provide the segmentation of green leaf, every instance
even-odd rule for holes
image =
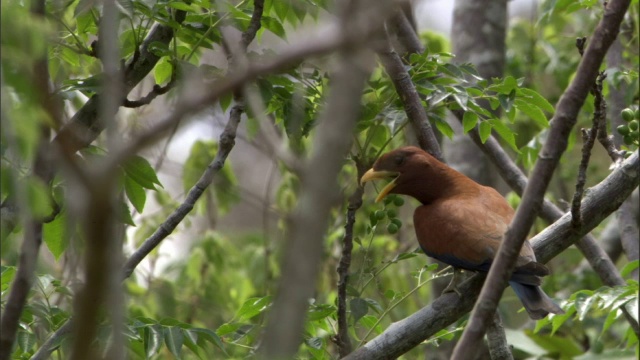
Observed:
[[[487,90],[493,91],[498,93],[501,94],[506,94],[504,95],[510,94],[513,90],[517,88],[518,84],[517,85],[517,80],[511,76],[507,76],[501,83],[492,85],[487,88]]]
[[[318,350],[322,348],[324,344],[323,343],[323,339],[319,337],[313,337],[306,340],[305,341],[306,345],[310,346],[311,348],[316,349]]]
[[[167,44],[162,42],[156,41],[150,43],[148,47],[148,51],[159,57],[168,56],[170,56],[172,53]]]
[[[450,139],[452,139],[454,134],[454,131],[448,123],[443,120],[438,118],[439,117],[431,117],[434,118],[436,127],[442,134],[446,136]]]
[[[370,315],[365,315],[367,316],[363,316],[360,320],[360,322],[365,328],[370,329],[371,329],[375,326],[374,333],[377,335],[381,333],[382,332],[382,328],[379,322],[376,326],[377,320],[376,316]]]
[[[43,240],[57,261],[68,246],[67,225],[67,215],[65,210],[57,215],[53,221],[43,224]]]
[[[519,88],[518,91],[518,98],[524,101],[545,111],[552,113],[556,110],[555,109],[552,104],[548,102],[549,101],[537,92],[531,89],[525,88]]]
[[[0,290],[3,292],[9,288],[9,286],[13,280],[14,277],[16,272],[16,268],[12,266],[2,266],[1,268],[0,281]]]
[[[475,127],[478,121],[478,117],[474,112],[468,111],[464,113],[463,120],[463,129],[465,134]]]
[[[626,277],[633,271],[638,268],[640,264],[640,260],[634,260],[625,265],[621,271],[620,274],[622,277]]]
[[[603,329],[602,329],[601,333],[606,333],[607,331],[614,322],[619,318],[621,314],[621,310],[619,309],[612,309],[608,314],[603,325]]]
[[[368,313],[369,304],[362,298],[357,297],[352,299],[351,300],[349,306],[354,323],[355,323]]]
[[[284,29],[281,23],[277,19],[269,17],[264,17],[263,15],[262,22],[263,27],[273,33],[279,37],[286,40],[286,34]]]
[[[489,122],[501,138],[506,141],[509,146],[516,152],[519,153],[519,150],[516,144],[515,137],[513,131],[498,119],[490,119]]]
[[[174,356],[179,359],[181,358],[181,352],[184,341],[182,330],[180,327],[173,326],[171,327],[164,327],[164,337],[165,343],[167,347]]]
[[[260,314],[266,310],[271,304],[271,296],[267,296],[263,297],[258,297],[250,298],[246,300],[238,311],[236,317],[243,320],[248,320]]]
[[[29,353],[35,344],[36,342],[36,338],[34,334],[29,332],[19,330],[17,336],[17,341],[21,350],[25,353]]]
[[[40,179],[33,177],[27,177],[26,182],[27,197],[29,208],[34,218],[41,218],[50,215],[52,211],[52,205],[50,192],[48,188]]]
[[[220,101],[220,105],[223,111],[227,112],[226,111],[229,107],[233,98],[233,94],[230,93],[230,94],[223,95],[219,100]]]
[[[568,309],[564,309],[567,311],[566,312],[565,314],[556,315],[555,314],[551,320],[552,324],[552,330],[551,335],[555,334],[555,333],[560,327],[563,324],[569,319],[574,316],[576,312],[576,308],[573,306]]]
[[[285,19],[287,18],[287,14],[291,5],[289,1],[285,0],[277,0],[273,1],[273,10],[275,11],[276,15],[281,22],[286,20]]]
[[[379,314],[381,314],[384,310],[378,302],[373,299],[367,298],[364,299],[370,308],[371,308]]]
[[[515,105],[517,109],[525,114],[531,118],[537,124],[542,128],[547,128],[549,125],[548,120],[544,113],[539,107],[533,106],[521,99],[515,99]]]
[[[331,315],[335,313],[336,309],[335,306],[327,304],[322,304],[318,305],[313,305],[307,314],[307,321],[315,321],[322,320]]]
[[[146,358],[150,358],[156,354],[159,350],[162,344],[163,339],[163,335],[161,329],[158,325],[153,325],[149,326],[145,326],[143,332],[143,339]]]
[[[511,110],[513,103],[515,99],[515,94],[516,94],[515,90],[513,90],[508,94],[498,94],[498,100],[503,109],[508,112]]]
[[[202,328],[193,328],[195,329],[190,330],[199,334],[199,339],[202,339],[207,341],[222,350],[226,354],[223,343],[219,335],[212,331],[208,329]]]
[[[374,147],[380,148],[384,145],[391,135],[387,127],[383,125],[372,125],[367,132],[367,136],[370,140],[371,145],[376,146]]]
[[[173,71],[173,67],[168,57],[162,57],[157,63],[154,69],[154,76],[156,84],[163,84],[167,82],[171,78]]]
[[[199,11],[198,7],[196,6],[191,5],[181,1],[174,1],[169,3],[169,6],[175,9],[180,10],[187,12],[198,13]]]
[[[120,208],[117,214],[117,218],[123,223],[127,225],[133,226],[135,227],[136,225],[131,215],[131,212],[127,203],[126,203],[123,198],[121,202],[120,200]]]
[[[491,124],[487,121],[481,121],[479,125],[479,133],[481,140],[482,143],[485,143],[490,136],[491,134],[491,128],[492,128]]]
[[[454,99],[460,106],[464,111],[468,111],[467,103],[469,99],[469,96],[465,93],[454,93],[452,95]]]
[[[198,334],[191,329],[184,329],[183,327],[182,331],[183,337],[185,341],[184,340],[184,345],[188,348],[194,353],[199,357],[197,358],[203,359],[203,357],[197,343],[198,341]]]
[[[124,186],[127,197],[130,201],[138,213],[142,213],[146,202],[146,192],[144,188],[138,183],[129,177],[129,176],[125,176],[124,181]]]
[[[148,189],[156,190],[155,186],[156,184],[162,186],[155,171],[148,161],[142,157],[138,156],[134,156],[125,163],[123,167],[127,176],[140,185],[145,188]]]
[[[417,254],[413,252],[407,252],[403,253],[400,253],[395,256],[394,259],[391,260],[391,262],[395,263],[399,261],[409,259],[417,256]]]

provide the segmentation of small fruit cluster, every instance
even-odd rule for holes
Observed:
[[[404,199],[399,196],[391,194],[385,197],[384,202],[385,208],[381,210],[372,211],[370,214],[370,219],[372,226],[375,225],[386,217],[390,220],[387,226],[387,231],[391,234],[397,233],[399,229],[402,225],[402,221],[396,217],[398,216],[398,211],[396,207],[402,206],[404,203]]]
[[[635,112],[629,108],[625,108],[621,113],[622,118],[626,124],[621,125],[617,127],[617,132],[623,136],[623,140],[626,145],[630,145],[634,144],[637,146],[639,145],[640,131],[639,133],[640,113],[640,109],[636,109]]]

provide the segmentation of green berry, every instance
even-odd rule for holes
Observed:
[[[629,129],[633,131],[638,130],[639,126],[639,124],[638,120],[633,120],[629,122]]]
[[[372,226],[375,226],[377,224],[378,220],[376,216],[375,212],[372,211],[369,216],[370,216],[370,221]]]
[[[384,203],[385,205],[389,205],[390,203],[394,201],[395,196],[393,195],[389,195],[384,198]]]
[[[402,221],[397,218],[394,218],[390,220],[390,223],[395,225],[399,228],[402,227]]]
[[[635,116],[634,111],[629,108],[625,108],[627,109],[622,110],[621,114],[624,121],[627,122],[628,122],[634,119]]]
[[[636,108],[635,115],[635,119],[640,120],[640,108],[638,108],[637,110]]]
[[[626,145],[630,145],[632,144],[634,139],[633,138],[631,135],[625,135],[623,139],[623,140]]]
[[[386,215],[385,211],[383,210],[379,210],[375,212],[375,216],[377,220],[383,220]]]
[[[396,218],[397,216],[397,210],[396,210],[392,208],[387,210],[387,216],[391,219]]]
[[[398,226],[392,223],[389,223],[387,227],[387,231],[391,234],[394,234],[398,232]]]
[[[628,135],[630,132],[630,130],[628,126],[626,125],[619,125],[617,128],[618,133],[624,136]]]
[[[403,198],[399,197],[396,197],[394,200],[394,205],[400,207],[398,206],[402,206],[404,203],[405,202]]]

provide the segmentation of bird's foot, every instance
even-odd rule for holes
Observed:
[[[461,298],[462,298],[462,294],[461,293],[457,287],[459,278],[458,275],[460,272],[460,270],[456,268],[453,269],[453,274],[452,278],[450,282],[447,286],[442,292],[443,294],[445,293],[454,292]]]

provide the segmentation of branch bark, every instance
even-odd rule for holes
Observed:
[[[98,108],[100,101],[100,95],[94,95],[76,113],[68,124],[64,126],[54,139],[54,143],[62,146],[67,153],[73,153],[89,145],[101,134],[105,126],[98,121]],[[127,94],[144,79],[155,66],[161,57],[150,51],[152,43],[155,47],[159,43],[168,45],[174,37],[174,29],[168,25],[156,24],[141,45],[137,56],[133,56],[126,65],[123,83],[124,87],[123,94]],[[181,24],[186,17],[186,11],[176,11],[174,19],[177,23]]]
[[[439,144],[427,117],[426,111],[408,72],[403,63],[399,55],[393,50],[389,41],[387,41],[382,49],[378,50],[378,54],[386,71],[391,79],[398,94],[403,104],[405,111],[417,137],[420,147],[444,163]]]
[[[514,265],[520,249],[542,204],[544,193],[563,152],[567,148],[568,136],[576,120],[577,115],[596,78],[600,66],[609,47],[616,37],[625,13],[630,4],[629,0],[614,0],[607,5],[603,19],[599,24],[580,64],[576,76],[561,98],[556,108],[556,112],[551,122],[549,134],[531,175],[531,179],[524,192],[521,203],[507,232],[491,267],[481,295],[468,324],[453,353],[453,360],[463,359],[468,351],[472,351],[482,339],[488,322],[493,315]]]
[[[330,210],[338,196],[335,180],[345,154],[349,149],[353,132],[360,108],[360,97],[371,68],[367,62],[372,56],[367,51],[343,52],[340,57],[340,68],[335,72],[326,110],[321,117],[317,135],[314,140],[314,151],[307,166],[301,174],[302,181],[299,200],[290,222],[291,229],[287,241],[278,293],[271,311],[265,333],[264,341],[263,356],[267,358],[289,358],[296,353],[302,337],[302,326],[309,300],[313,295],[323,243],[323,237]]]
[[[461,298],[452,292],[442,295],[432,303],[406,318],[393,324],[381,334],[345,358],[350,360],[389,359],[395,358],[415,347],[438,331],[455,322],[472,308],[482,286],[483,274],[476,274],[459,286],[459,291],[468,295]],[[532,245],[540,262],[546,263],[580,239],[614,211],[640,183],[640,160],[636,151],[631,157],[627,159],[603,181],[592,188],[583,200],[582,214],[583,218],[583,228],[576,232],[572,229],[570,213],[565,214],[562,218],[531,239]]]
[[[339,277],[337,306],[338,332],[335,338],[340,357],[345,357],[353,350],[348,331],[348,325],[347,306],[346,302],[347,296],[347,286],[349,278],[349,270],[351,262],[353,243],[353,232],[356,219],[356,212],[362,205],[364,187],[360,184],[359,180],[369,168],[359,158],[355,158],[355,164],[357,171],[357,175],[356,179],[357,187],[354,193],[350,197],[347,209],[345,229],[345,234],[343,238],[343,247],[341,256],[337,270]]]
[[[24,233],[17,270],[0,319],[0,360],[10,359],[14,345],[21,316],[34,280],[39,250],[42,240],[43,219],[36,219],[26,210],[27,202],[25,191],[20,190],[18,199],[21,203],[17,208],[23,221]],[[33,69],[33,75],[29,79],[35,91],[34,98],[30,101],[39,102],[50,117],[55,123],[60,121],[59,110],[49,88],[49,78],[48,63],[46,53],[34,60]],[[47,125],[41,124],[38,133],[39,139],[33,164],[33,176],[41,180],[44,184],[48,184],[49,180],[46,175],[49,171],[50,166],[50,153],[48,141],[51,133]],[[33,1],[31,13],[36,16],[45,16],[45,0]],[[24,190],[23,185],[17,185],[18,189]]]
[[[362,43],[356,48],[341,48],[336,69],[331,77],[332,81],[326,107],[320,117],[317,133],[314,139],[313,151],[306,166],[300,171],[301,184],[298,203],[290,218],[290,226],[282,262],[282,276],[279,282],[278,291],[270,312],[260,352],[262,357],[272,359],[293,357],[301,344],[303,324],[309,299],[313,297],[321,256],[323,252],[323,239],[331,208],[338,199],[338,188],[335,182],[345,156],[351,145],[351,140],[360,109],[360,99],[367,79],[373,67],[372,55],[368,49],[362,49]],[[351,20],[363,10],[363,3],[359,1],[345,3],[340,15],[341,33],[350,37],[359,35],[358,26],[362,26],[359,20]],[[389,2],[376,2],[377,17],[381,17],[388,12]],[[370,19],[366,23],[377,23]]]

